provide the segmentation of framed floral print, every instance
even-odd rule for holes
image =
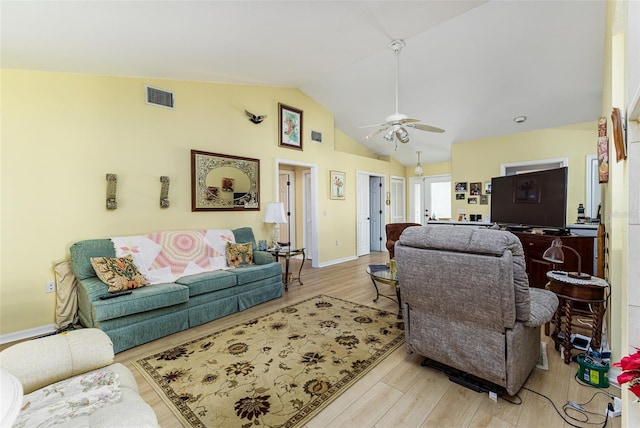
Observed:
[[[344,190],[345,182],[345,173],[338,171],[331,171],[330,174],[330,199],[339,200],[345,200],[345,188]]]
[[[302,145],[303,121],[303,111],[283,104],[279,103],[279,146],[300,150],[304,150]]]

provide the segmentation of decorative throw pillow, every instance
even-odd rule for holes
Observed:
[[[247,243],[241,244],[227,242],[226,256],[229,267],[239,267],[248,266],[254,264],[253,259],[253,252],[252,243]]]
[[[133,289],[149,284],[134,263],[131,255],[120,258],[99,257],[90,259],[92,265],[99,279],[109,286],[109,292],[116,292],[124,290]]]

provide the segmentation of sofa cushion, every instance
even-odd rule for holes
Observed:
[[[109,286],[109,292],[115,292],[138,288],[149,284],[138,269],[134,263],[131,255],[119,258],[101,257],[92,257],[90,260],[98,278]]]
[[[92,302],[94,319],[96,321],[102,321],[153,310],[183,303],[188,302],[189,292],[188,287],[179,284],[171,283],[166,283],[141,288],[134,290],[132,294],[104,300],[96,300]]]
[[[230,267],[242,267],[252,265],[254,264],[253,259],[253,249],[251,243],[233,243],[227,242],[226,252],[227,262]]]
[[[177,284],[186,285],[189,289],[189,297],[207,293],[217,291],[236,286],[237,282],[236,276],[228,270],[218,270],[220,271],[207,272],[183,277],[176,280]]]
[[[67,378],[111,364],[114,358],[114,353],[111,339],[102,331],[94,328],[87,328],[21,342],[7,348],[0,353],[0,366],[15,376],[21,382],[25,394]]]
[[[265,278],[276,277],[281,277],[282,271],[282,264],[275,262],[273,262],[267,265],[253,265],[245,267],[242,267],[230,270],[236,277],[238,286],[258,281]]]
[[[78,417],[90,415],[100,408],[117,403],[121,400],[122,392],[117,374],[107,369],[103,369],[69,378],[30,393],[23,397],[23,410],[19,413],[15,426],[49,426],[64,423],[70,423]]]

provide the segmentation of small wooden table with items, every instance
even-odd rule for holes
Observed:
[[[298,277],[290,279],[296,280],[302,285],[304,284],[301,280],[301,273],[306,257],[304,248],[296,249],[282,248],[277,249],[268,249],[267,251],[273,255],[275,261],[278,261],[279,258],[285,258],[285,271],[283,275],[283,282],[285,286],[285,291],[288,291],[289,277],[289,262],[290,258],[298,255],[302,255],[302,259],[298,275]]]
[[[553,321],[555,328],[551,336],[555,343],[555,349],[559,350],[561,344],[564,349],[564,361],[567,365],[571,359],[571,351],[573,347],[571,340],[572,323],[574,311],[589,314],[592,322],[590,347],[599,350],[601,342],[602,320],[606,309],[605,305],[607,298],[606,291],[609,285],[604,279],[593,276],[589,279],[579,279],[568,276],[568,272],[558,271],[551,271],[546,274],[549,281],[548,288],[556,294],[559,300],[559,305],[554,316]]]

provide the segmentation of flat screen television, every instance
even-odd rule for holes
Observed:
[[[564,229],[566,225],[568,167],[559,168],[492,178],[491,199],[491,221],[513,229],[532,227],[540,227],[558,229]]]

